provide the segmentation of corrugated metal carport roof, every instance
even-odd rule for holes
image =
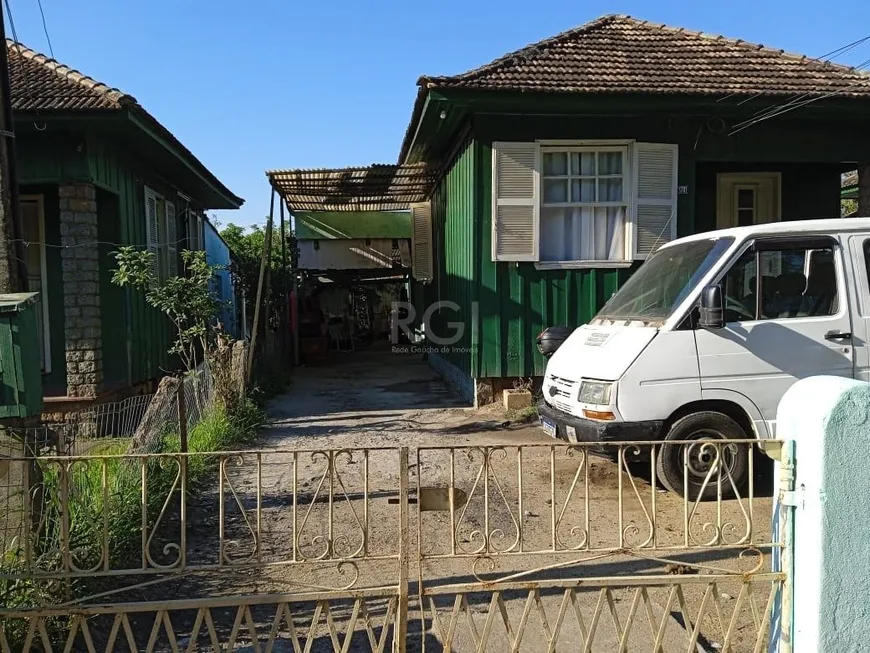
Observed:
[[[284,200],[291,210],[314,211],[388,211],[409,209],[411,204],[424,201],[428,198],[435,180],[434,171],[427,164],[377,164],[372,166],[335,169],[305,169],[273,170],[266,173],[271,186]]]

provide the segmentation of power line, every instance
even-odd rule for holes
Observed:
[[[794,96],[784,103],[779,105],[774,105],[757,111],[749,120],[760,118],[765,118],[779,113],[783,109],[791,105],[797,105],[806,99],[814,97],[813,92],[806,92],[802,94]],[[870,59],[852,68],[852,71],[859,72],[870,63]],[[850,84],[847,88],[855,84]]]
[[[19,39],[18,39],[14,21],[11,8],[8,0],[4,0],[4,2],[8,19],[12,33],[13,39],[16,43],[20,43]]]
[[[41,16],[42,24],[47,41],[50,54],[53,60],[55,57],[51,40],[48,30],[46,20],[45,14],[43,9],[42,0],[37,0],[38,5]]]
[[[91,247],[101,245],[107,245],[117,247],[135,247],[141,249],[145,248],[146,246],[135,245],[130,243],[119,243],[108,241],[91,241],[79,243],[72,245],[64,245],[35,240],[15,239],[6,242],[19,242],[26,246],[33,245],[37,245],[59,249],[72,249],[82,247]],[[188,239],[184,238],[176,241],[162,241],[150,244],[153,246],[161,247],[166,246],[177,246],[182,243],[188,242]]]
[[[794,100],[773,107],[764,114],[752,118],[735,125],[733,129],[729,132],[729,137],[733,135],[763,121],[777,117],[794,110],[833,96],[842,94],[849,89],[857,85],[865,83],[867,80],[861,79],[822,95],[809,97],[810,94],[805,94],[801,97],[805,98],[810,97],[802,101]],[[853,70],[860,71],[870,66],[870,59],[868,59]]]
[[[806,61],[826,64],[840,56],[852,50],[856,47],[870,40],[870,33],[868,35],[834,50],[830,52],[821,55],[815,58],[808,58]],[[766,94],[764,92],[759,92],[741,101],[739,104],[742,105],[760,97]],[[722,102],[738,95],[735,91],[721,98],[716,102]]]

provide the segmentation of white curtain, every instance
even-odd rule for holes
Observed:
[[[625,256],[625,207],[583,207],[555,208],[544,207],[541,212],[541,261],[594,261],[623,260]]]

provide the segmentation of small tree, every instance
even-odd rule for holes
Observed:
[[[234,254],[232,272],[238,288],[244,290],[247,315],[253,316],[256,299],[260,268],[266,237],[265,228],[258,225],[243,227],[230,223],[219,232]],[[262,308],[267,309],[267,316],[279,315],[282,310],[282,302],[291,288],[291,276],[283,273],[282,256],[282,235],[279,227],[275,225],[272,232],[271,252],[268,263],[270,270],[270,281],[267,295],[263,299]],[[285,226],[285,238],[291,234]],[[292,252],[288,251],[288,256],[292,258]]]
[[[154,273],[156,260],[155,253],[129,246],[121,248],[114,254],[118,265],[111,282],[121,287],[128,287],[145,292],[145,300],[153,307],[167,315],[177,329],[177,336],[170,349],[169,354],[177,354],[188,372],[194,371],[199,361],[199,353],[206,355],[216,341],[219,331],[216,319],[219,314],[220,304],[214,297],[210,288],[210,282],[214,274],[221,267],[208,264],[204,252],[182,250],[183,274],[160,282]]]

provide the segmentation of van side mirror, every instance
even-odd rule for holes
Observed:
[[[725,324],[722,288],[718,285],[712,285],[704,288],[702,292],[700,300],[699,323],[702,328],[713,329],[723,328]]]

